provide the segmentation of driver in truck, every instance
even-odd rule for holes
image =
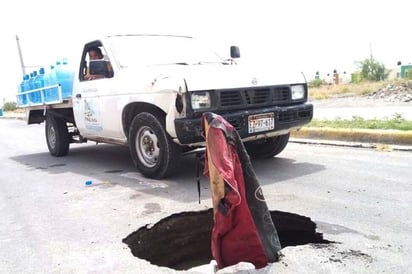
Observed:
[[[104,78],[108,78],[113,77],[113,70],[111,65],[110,62],[106,61],[103,56],[101,49],[98,47],[93,47],[88,50],[89,60],[89,66],[86,70],[86,74],[84,77],[85,80],[92,80]]]

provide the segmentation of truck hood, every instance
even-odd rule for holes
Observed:
[[[299,73],[295,75],[284,73],[286,72],[276,72],[270,68],[262,68],[240,65],[195,65],[187,68],[184,74],[184,78],[187,84],[189,90],[234,88],[256,86],[283,85],[293,83],[300,83],[305,82],[303,76]]]
[[[145,79],[150,82],[155,82],[160,80],[173,78],[182,79],[186,82],[187,87],[189,91],[199,90],[222,89],[226,89],[255,86],[259,86],[282,85],[298,83],[306,83],[305,79],[302,73],[296,73],[292,74],[285,71],[277,71],[273,68],[269,67],[257,67],[241,65],[204,64],[200,65],[160,65],[147,67],[143,73],[150,79]]]

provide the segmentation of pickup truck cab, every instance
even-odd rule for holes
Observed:
[[[128,146],[135,166],[146,177],[160,179],[172,175],[178,168],[180,156],[205,146],[205,141],[201,131],[201,117],[203,112],[212,112],[220,115],[236,128],[250,156],[268,158],[275,156],[286,147],[291,130],[299,128],[310,122],[313,115],[313,105],[308,102],[308,91],[306,81],[301,73],[293,74],[277,69],[275,74],[274,63],[258,69],[237,64],[236,59],[240,57],[239,48],[231,46],[231,59],[223,59],[192,37],[169,35],[112,35],[88,41],[84,46],[74,77],[71,96],[62,99],[58,102],[48,103],[47,99],[36,105],[25,105],[28,124],[45,122],[46,139],[50,153],[54,156],[68,155],[70,143],[91,141],[123,145]],[[88,50],[93,47],[100,48],[104,56],[104,60],[113,68],[110,76],[87,81],[85,76],[91,69]],[[101,66],[93,65],[101,70]]]

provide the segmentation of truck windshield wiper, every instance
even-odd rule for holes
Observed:
[[[191,65],[199,65],[212,64],[221,63],[219,64],[224,64],[224,62],[222,61],[198,61],[200,62],[196,62]]]
[[[161,65],[191,65],[189,63],[185,62],[174,62],[176,63],[172,63],[158,64]]]
[[[172,64],[181,65],[189,65],[189,63],[185,62],[177,62]]]

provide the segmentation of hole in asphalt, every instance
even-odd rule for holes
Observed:
[[[213,210],[209,209],[204,211],[192,212],[184,212],[171,215],[161,220],[152,226],[147,225],[132,233],[122,241],[129,246],[134,256],[148,261],[155,265],[172,268],[176,270],[186,270],[193,267],[202,265],[209,264],[212,259],[210,243],[211,243],[211,233],[213,225]],[[289,246],[305,245],[310,243],[315,244],[327,244],[332,242],[324,239],[321,233],[316,232],[316,224],[310,218],[292,213],[277,211],[270,211],[272,219],[276,227],[282,248]]]

